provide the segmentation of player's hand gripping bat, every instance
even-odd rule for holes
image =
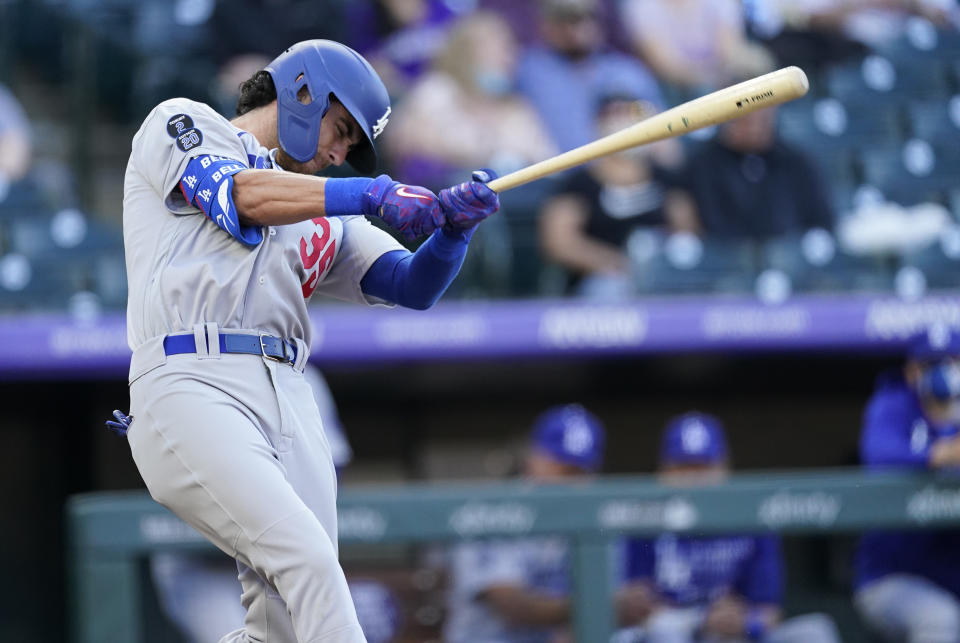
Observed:
[[[776,105],[804,96],[809,88],[808,78],[800,68],[792,66],[775,71],[709,94],[667,110],[605,137],[506,175],[487,183],[490,188],[499,193],[580,164],[633,147],[685,134],[698,129],[727,121],[760,109]]]

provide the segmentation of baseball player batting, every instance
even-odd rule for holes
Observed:
[[[162,102],[147,117],[134,138],[125,177],[123,227],[129,290],[127,314],[128,342],[133,351],[129,376],[132,419],[128,434],[132,456],[152,496],[238,561],[246,626],[223,637],[222,642],[364,642],[338,556],[334,467],[318,410],[302,372],[312,343],[307,303],[315,292],[362,304],[393,304],[422,309],[433,304],[457,274],[474,227],[499,208],[498,196],[484,184],[491,174],[477,172],[472,181],[435,193],[421,187],[401,184],[388,177],[325,179],[312,174],[345,161],[366,174],[375,168],[374,140],[387,124],[391,109],[387,92],[373,68],[355,51],[332,41],[310,40],[292,46],[242,85],[236,118],[227,121],[207,105],[180,98]],[[361,215],[379,216],[406,238],[431,237],[412,254]]]

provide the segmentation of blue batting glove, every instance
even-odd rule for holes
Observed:
[[[496,173],[488,169],[483,169],[472,172],[472,181],[463,183],[443,190],[439,193],[440,206],[445,216],[445,228],[460,231],[472,228],[497,211],[500,207],[498,194],[485,184],[497,177]]]
[[[114,410],[113,415],[117,422],[109,420],[105,422],[106,426],[121,436],[126,436],[133,418],[119,410]]]
[[[426,188],[399,183],[385,174],[374,179],[363,194],[363,213],[381,217],[389,226],[398,231],[403,238],[411,241],[429,234],[446,223],[444,214],[440,207],[440,202],[435,194]]]

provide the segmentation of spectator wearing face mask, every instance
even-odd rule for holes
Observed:
[[[462,181],[476,167],[489,167],[502,174],[551,156],[555,149],[535,113],[523,99],[512,92],[517,49],[512,33],[506,23],[497,15],[489,12],[478,12],[459,21],[453,28],[445,45],[436,58],[431,70],[417,82],[397,107],[385,134],[388,151],[397,174],[412,182],[430,187],[445,185],[452,176]]]
[[[865,410],[860,447],[862,464],[871,469],[936,470],[960,467],[960,333],[937,324],[913,339],[903,369],[883,374]],[[960,530],[946,529],[915,531],[875,531],[866,533],[859,544],[856,563],[855,603],[865,623],[887,641],[952,643],[960,639]]]

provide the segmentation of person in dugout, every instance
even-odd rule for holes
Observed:
[[[570,630],[571,604],[570,549],[566,539],[559,537],[528,537],[464,541],[455,545],[450,553],[450,570],[449,611],[446,623],[444,640],[451,643],[567,643],[572,641]],[[523,465],[523,478],[537,484],[585,481],[601,469],[605,442],[605,430],[599,418],[577,403],[548,408],[535,419]]]
[[[665,533],[653,538],[630,538],[625,543],[623,564],[626,582],[619,591],[620,602],[636,610],[627,617],[635,626],[618,631],[612,641],[616,643],[729,643],[760,641],[766,643],[834,643],[840,640],[834,622],[824,614],[808,614],[785,619],[782,607],[784,573],[780,539],[773,533],[729,534],[705,536]],[[716,417],[691,411],[668,422],[662,439],[658,469],[662,484],[685,487],[723,482],[730,472],[729,449],[723,426]]]
[[[914,471],[951,469],[960,465],[960,334],[944,325],[937,324],[914,336],[909,343],[904,367],[882,373],[864,412],[860,446],[861,463],[869,469]],[[954,528],[904,531],[883,530],[867,532],[860,540],[855,561],[855,606],[867,626],[885,641],[935,643],[954,643],[960,639],[960,532]]]

